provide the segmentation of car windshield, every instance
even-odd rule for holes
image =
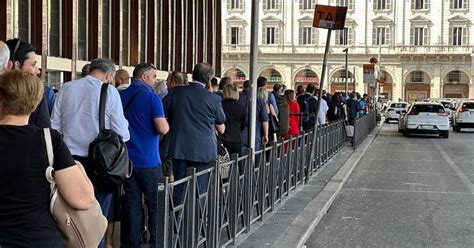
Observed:
[[[418,112],[422,112],[439,113],[444,113],[445,111],[444,107],[439,105],[414,105],[412,111]]]
[[[462,108],[465,109],[474,109],[474,102],[466,102],[468,103],[463,103],[463,104]]]
[[[441,102],[442,105],[446,108],[447,108],[451,107],[451,103],[449,102]]]
[[[406,108],[407,104],[405,103],[394,103],[389,107],[394,108]]]

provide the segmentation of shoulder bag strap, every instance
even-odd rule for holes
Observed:
[[[101,87],[100,99],[99,110],[99,130],[101,131],[105,129],[105,110],[107,97],[108,85],[109,87],[108,83],[103,83]]]
[[[53,174],[54,170],[53,167],[54,155],[53,151],[51,135],[50,130],[49,128],[45,128],[43,129],[44,137],[45,141],[47,150],[48,162],[49,163],[45,173],[46,173],[46,178],[49,183],[53,183]]]
[[[135,99],[137,95],[144,91],[143,89],[139,89],[141,90],[137,90],[132,96],[127,104],[124,109],[124,113],[127,113],[132,104]]]

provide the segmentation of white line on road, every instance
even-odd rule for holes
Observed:
[[[401,159],[396,158],[398,159],[378,158],[368,158],[369,160],[376,161],[387,161],[404,162],[420,162],[420,159]],[[424,159],[421,161],[426,162],[439,162],[439,160],[434,160]],[[421,165],[426,165],[424,164],[423,164]]]
[[[424,174],[431,175],[458,175],[454,173],[449,173],[431,172],[424,172],[422,171],[418,172],[402,171],[384,170],[359,170],[363,172],[380,173],[385,173],[404,174],[421,174],[426,175]],[[474,175],[474,174],[465,174],[468,175]]]
[[[420,193],[439,194],[454,194],[469,195],[473,195],[473,193],[463,192],[457,192],[437,191],[423,191],[403,190],[396,190],[378,189],[358,188],[359,189],[353,188],[351,189],[345,189],[348,191],[359,191],[378,192],[387,192],[406,193]]]
[[[445,151],[438,143],[438,142],[433,140],[433,142],[435,146],[440,152],[441,154],[445,159],[451,167],[453,169],[463,182],[470,191],[472,193],[474,193],[474,186],[470,180],[469,179],[456,164],[449,156]]]

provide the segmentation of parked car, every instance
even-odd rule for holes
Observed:
[[[459,102],[453,114],[453,131],[457,132],[461,132],[461,128],[474,128],[474,100],[466,100]]]
[[[386,117],[385,122],[388,123],[392,120],[397,120],[398,122],[400,115],[401,111],[406,110],[407,110],[408,104],[409,103],[403,102],[394,102],[390,104],[388,109],[387,110],[385,115]]]
[[[443,105],[439,103],[433,102],[416,102],[411,105],[407,111],[407,113],[402,115],[399,122],[399,132],[402,132],[406,136],[416,133],[425,134],[438,134],[445,138],[449,138],[449,118],[447,113]]]
[[[444,107],[446,111],[448,114],[448,116],[451,122],[452,122],[452,117],[453,119],[452,115],[454,106],[452,101],[445,100],[447,101],[440,101],[440,102]]]

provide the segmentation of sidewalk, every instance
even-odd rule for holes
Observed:
[[[258,226],[250,234],[242,236],[237,242],[237,246],[245,248],[256,247],[302,247],[312,231],[329,207],[352,170],[360,159],[360,157],[364,150],[378,131],[380,127],[376,127],[370,136],[355,150],[349,145],[344,146],[341,152],[336,156],[321,169],[317,175],[313,176],[307,184],[296,191],[292,192],[292,196],[288,198],[274,214],[265,220]]]

